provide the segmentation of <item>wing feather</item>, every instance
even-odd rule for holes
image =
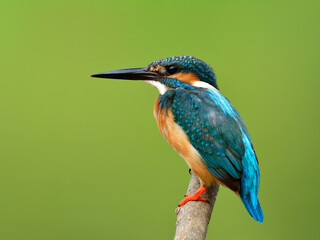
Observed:
[[[229,188],[235,191],[239,191],[240,187],[240,181],[242,170],[242,165],[241,160],[245,152],[245,147],[241,137],[242,133],[241,126],[242,120],[239,114],[232,106],[227,99],[223,97],[220,93],[216,93],[211,90],[203,90],[199,91],[180,89],[176,89],[172,104],[172,110],[175,120],[184,130],[187,134],[192,145],[197,149],[209,171],[220,181]]]

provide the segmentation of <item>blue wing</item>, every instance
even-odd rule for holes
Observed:
[[[237,121],[240,117],[237,112],[222,95],[217,97],[208,90],[197,91],[178,89],[173,99],[172,110],[176,121],[184,130],[187,134],[191,143],[198,151],[202,157],[206,166],[212,174],[228,187],[234,191],[240,191],[240,180],[242,169],[241,159],[245,152],[245,147],[241,137],[242,135],[241,130]]]
[[[232,190],[238,192],[245,206],[249,212],[256,220],[263,221],[263,214],[257,196],[259,185],[260,174],[257,160],[248,131],[242,119],[239,114],[225,97],[218,92],[206,89],[196,90],[176,89],[172,102],[172,110],[176,123],[180,125],[187,134],[190,142],[199,153],[203,159],[204,163],[211,173],[225,185]]]

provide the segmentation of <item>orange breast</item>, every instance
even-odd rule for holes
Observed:
[[[205,186],[210,186],[216,179],[205,166],[198,152],[191,144],[186,134],[182,128],[176,123],[175,123],[173,115],[171,109],[165,112],[163,108],[159,110],[159,103],[157,98],[154,108],[154,114],[159,128],[161,133],[164,137],[174,149],[187,163],[191,169],[198,177]]]

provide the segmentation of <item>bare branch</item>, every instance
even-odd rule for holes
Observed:
[[[210,187],[207,190],[202,196],[209,200],[209,204],[201,201],[191,201],[187,203],[183,206],[176,209],[177,218],[176,227],[176,232],[174,240],[204,240],[206,236],[207,230],[208,225],[210,220],[213,208],[219,188],[219,184],[215,184]],[[197,176],[193,172],[191,178],[187,192],[190,195],[194,193],[198,190],[200,186],[200,182]]]

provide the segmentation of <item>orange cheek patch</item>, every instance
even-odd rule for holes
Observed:
[[[176,78],[190,85],[191,85],[195,82],[200,81],[200,79],[194,74],[190,72],[186,73],[180,73],[172,75],[170,75],[170,78]]]

